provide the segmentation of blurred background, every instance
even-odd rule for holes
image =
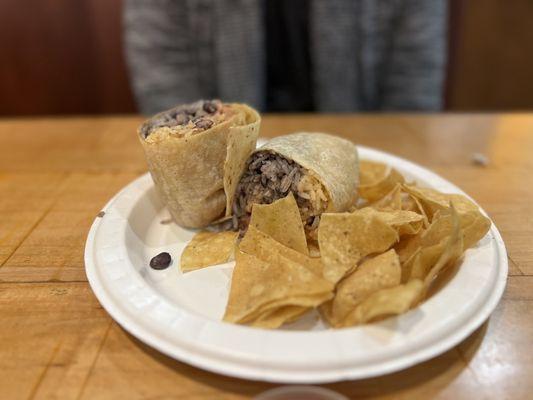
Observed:
[[[143,111],[138,108],[125,55],[123,24],[123,2],[116,0],[26,0],[23,4],[17,0],[1,0],[0,5],[0,47],[2,51],[0,66],[0,114],[4,116],[18,116],[68,114],[122,114]],[[479,1],[451,0],[447,2],[446,27],[446,56],[441,108],[447,111],[477,111],[533,110],[533,0],[483,0]],[[185,7],[188,2],[178,2]]]

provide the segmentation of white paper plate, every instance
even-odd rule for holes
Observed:
[[[121,326],[140,340],[173,358],[210,371],[242,378],[289,383],[319,383],[371,377],[399,370],[428,359],[446,351],[466,337],[484,322],[497,304],[505,287],[508,267],[505,246],[495,225],[476,247],[467,251],[461,265],[440,290],[420,306],[404,315],[365,326],[336,330],[326,329],[314,314],[283,329],[271,331],[221,322],[228,294],[233,262],[181,275],[179,268],[180,253],[194,233],[167,222],[171,217],[156,195],[151,178],[147,173],[125,187],[104,207],[105,215],[96,219],[88,235],[85,253],[86,272],[93,291],[102,305]],[[368,148],[359,147],[361,158],[385,162],[395,167],[409,179],[445,192],[463,193],[460,189],[430,171],[400,158]],[[174,261],[168,269],[156,272],[148,266],[151,258],[162,251],[170,252]]]

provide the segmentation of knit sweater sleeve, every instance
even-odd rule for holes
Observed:
[[[446,35],[447,29],[447,2],[443,0],[402,0],[393,19],[393,28],[391,32],[389,59],[386,63],[386,69],[381,89],[381,109],[398,110],[438,110],[442,108],[443,102],[443,88],[445,73],[447,45]]]
[[[127,0],[124,4],[123,20],[125,52],[130,75],[130,79],[140,111],[146,114],[151,114],[170,107],[175,104],[193,101],[201,96],[195,64],[195,53],[190,47],[193,42],[189,26],[189,17],[186,2],[162,0]]]

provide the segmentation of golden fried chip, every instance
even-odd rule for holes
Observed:
[[[389,249],[398,239],[398,232],[373,213],[359,210],[352,213],[326,213],[322,215],[318,231],[318,237],[324,270],[323,274],[324,278],[333,283],[337,282],[354,269],[362,258],[373,253],[380,253]]]
[[[426,188],[422,188],[415,186],[404,184],[404,190],[412,195],[419,200],[427,215],[430,221],[431,222],[436,212],[440,210],[445,210],[449,209],[450,202],[453,202],[455,208],[460,216],[472,211],[479,212],[478,206],[470,200],[465,195],[444,193],[438,191],[434,189]]]
[[[254,310],[241,319],[238,323],[247,324],[252,324],[258,320],[268,319],[270,315],[280,315],[275,313],[276,310],[287,307],[299,307],[309,309],[319,306],[333,298],[333,292],[329,291],[312,295],[306,295],[292,296],[268,302]],[[294,316],[284,322],[290,322],[296,319],[298,316]]]
[[[413,255],[423,248],[435,245],[449,237],[451,233],[452,223],[451,215],[444,215],[439,211],[435,215],[431,224],[427,229],[414,236],[413,236],[406,240],[402,241],[395,247],[402,264],[413,257]]]
[[[421,211],[416,201],[416,198],[409,194],[406,196],[401,197],[401,199],[400,206],[396,209],[400,209],[415,212],[424,216],[425,212]]]
[[[384,179],[387,175],[390,169],[388,165],[382,163],[371,161],[365,160],[361,160],[359,170],[359,185],[368,186],[374,185]]]
[[[264,261],[271,262],[281,262],[283,257],[287,258],[302,265],[310,270],[318,276],[322,277],[323,266],[320,258],[312,258],[297,251],[283,245],[267,234],[261,231],[251,224],[248,229],[244,237],[239,244],[239,249],[243,252],[253,255]]]
[[[314,307],[329,299],[333,288],[332,284],[319,277],[304,266],[280,255],[279,262],[266,262],[253,255],[248,254],[241,251],[236,251],[236,263],[233,273],[229,298],[224,317],[224,321],[239,323],[246,319],[251,314],[270,303],[277,302],[276,307],[299,305]],[[268,307],[264,311],[274,308]]]
[[[382,198],[394,189],[397,184],[405,182],[403,176],[396,170],[384,164],[370,161],[362,161],[360,164],[360,183],[358,187],[358,192],[361,198],[368,200],[370,202],[374,202]]]
[[[447,238],[443,238],[439,243],[419,248],[402,266],[402,284],[412,279],[419,279],[423,280],[431,269],[436,263],[446,248]]]
[[[310,307],[294,306],[290,305],[277,308],[270,312],[266,312],[249,324],[252,326],[270,329],[274,329],[277,328],[286,323],[292,322],[296,320],[306,313],[312,309]]]
[[[450,211],[450,201],[454,205],[460,220],[461,228],[463,231],[464,249],[471,247],[482,238],[483,238],[490,228],[491,223],[489,219],[482,214],[478,206],[465,196],[458,194],[450,194],[442,193],[432,189],[413,187],[415,186],[404,185],[405,190],[409,192],[422,203],[422,206],[426,209],[431,220],[440,212],[443,215],[449,215]]]
[[[424,296],[435,278],[440,272],[442,270],[449,265],[457,261],[463,255],[463,241],[460,224],[459,216],[453,205],[451,205],[452,231],[446,243],[446,246],[443,252],[437,261],[432,267],[425,277],[423,282],[424,284],[424,289],[423,294]]]
[[[398,253],[402,264],[412,257],[419,250],[425,247],[436,245],[452,234],[453,220],[450,208],[435,211],[430,225],[427,229],[412,237],[399,243],[396,247]],[[463,246],[465,250],[474,245],[482,238],[483,238],[490,228],[491,223],[489,219],[482,214],[476,206],[476,210],[463,211],[463,214],[458,214],[463,242]],[[453,202],[454,207],[456,202]]]
[[[406,284],[380,290],[372,294],[365,299],[351,312],[347,316],[341,324],[345,327],[362,324],[379,319],[394,315],[398,315],[406,312],[417,303],[424,288],[422,281],[418,280],[411,280]]]
[[[484,237],[489,230],[492,222],[480,212],[479,208],[474,210],[464,211],[460,214],[457,210],[463,241],[463,246],[465,250],[471,247]],[[452,229],[451,216],[451,209],[448,209],[437,212],[442,215],[442,218],[448,221],[450,233]],[[455,208],[456,202],[452,202]]]
[[[471,222],[467,223],[464,215],[461,221],[461,226],[463,238],[463,246],[465,250],[473,246],[481,239],[486,235],[489,230],[491,226],[491,221],[486,217],[478,211],[473,211],[475,212],[470,212]]]
[[[403,185],[398,182],[390,192],[380,199],[366,206],[376,209],[379,211],[401,210],[414,212],[422,216],[422,228],[426,228],[429,226],[429,222],[426,213],[417,198],[403,190]]]
[[[403,210],[415,212],[423,216],[423,228],[427,228],[429,225],[429,220],[426,212],[420,202],[416,197],[412,195],[407,193],[407,196],[402,199],[402,208]]]
[[[330,320],[329,322],[334,326],[343,320],[346,316],[352,310],[369,295],[381,289],[395,286],[400,284],[401,276],[401,270],[398,256],[394,250],[390,250],[364,262],[351,274],[344,279],[338,284],[336,293],[334,299],[332,300],[330,312],[326,312]]]
[[[419,232],[423,226],[423,216],[412,211],[396,210],[376,210],[370,207],[367,207],[359,210],[359,212],[373,215],[382,220],[388,225],[397,230],[397,231],[400,236],[407,235],[413,235]]]
[[[378,210],[399,210],[404,209],[402,205],[403,201],[402,200],[402,185],[398,183],[392,190],[383,197],[372,203],[368,206]]]
[[[238,234],[237,232],[211,232],[203,231],[196,234],[183,250],[180,261],[180,267],[182,272],[186,272],[217,264],[228,262],[233,253],[236,239]]]
[[[308,251],[305,233],[303,225],[297,204],[291,191],[289,195],[270,204],[254,204],[252,210],[251,220],[249,225],[256,228],[270,236],[282,244],[303,254],[307,255]]]

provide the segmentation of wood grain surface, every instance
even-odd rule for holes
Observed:
[[[86,280],[83,258],[84,243],[91,223],[107,200],[123,186],[147,170],[134,132],[140,117],[110,117],[101,118],[0,119],[0,383],[0,399],[248,399],[275,385],[229,378],[200,370],[169,358],[146,346],[122,330],[99,305]],[[455,183],[477,200],[499,227],[508,249],[510,270],[507,288],[502,301],[487,322],[460,345],[429,361],[400,372],[372,379],[325,385],[352,398],[526,399],[533,390],[533,358],[530,354],[533,334],[533,114],[455,115],[266,115],[263,120],[262,135],[269,137],[297,130],[333,132],[359,143],[400,155],[431,169]],[[477,152],[486,155],[490,163],[485,167],[472,164],[471,156]]]

